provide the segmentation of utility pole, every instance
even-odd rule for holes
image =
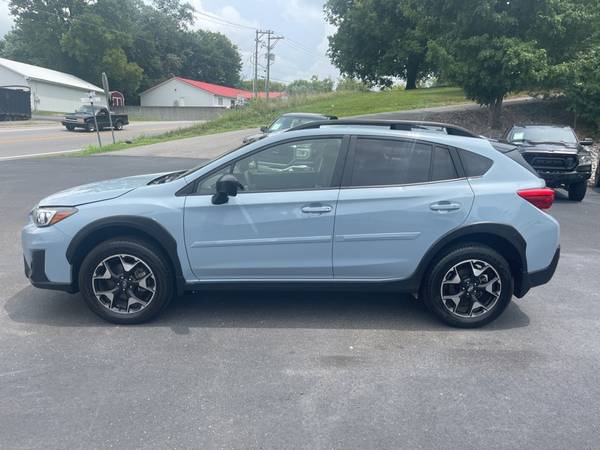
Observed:
[[[258,95],[258,52],[260,39],[259,35],[260,31],[256,29],[255,36],[255,43],[254,62],[254,66],[253,89],[253,98],[256,99]]]
[[[285,38],[282,36],[274,36],[274,32],[271,30],[266,30],[267,38],[267,43],[266,68],[265,91],[266,100],[269,101],[270,76],[270,69],[271,63],[274,58],[272,51],[278,41]]]
[[[259,58],[259,48],[264,45],[262,41],[265,34],[273,33],[269,31],[257,30],[255,32],[255,40],[254,63],[254,68],[253,91],[253,97],[256,99],[259,95],[258,72],[259,62],[258,64]]]

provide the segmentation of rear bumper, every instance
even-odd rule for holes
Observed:
[[[554,275],[560,258],[560,247],[558,247],[555,252],[554,256],[549,266],[543,269],[533,272],[523,273],[521,281],[515,288],[514,295],[519,298],[523,298],[531,288],[548,283]]]

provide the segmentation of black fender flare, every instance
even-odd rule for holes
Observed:
[[[529,290],[528,275],[526,252],[526,242],[520,233],[511,225],[488,222],[479,223],[469,224],[453,230],[444,235],[439,239],[430,247],[421,260],[414,274],[411,276],[412,280],[411,285],[417,290],[420,288],[422,280],[425,278],[427,269],[431,266],[436,256],[441,250],[457,241],[466,241],[471,237],[475,238],[478,236],[493,236],[502,240],[502,242],[506,247],[502,249],[498,249],[504,256],[509,255],[508,261],[512,268],[514,263],[518,263],[518,270],[514,270],[515,284],[515,295],[520,298]],[[479,242],[486,243],[479,240],[473,239]]]
[[[174,275],[176,283],[178,296],[184,292],[185,281],[183,277],[181,265],[177,250],[177,242],[168,230],[152,219],[143,217],[122,215],[118,216],[107,217],[91,222],[75,234],[68,247],[66,253],[66,257],[74,271],[79,263],[82,261],[86,251],[90,250],[86,244],[92,238],[105,231],[115,231],[118,236],[118,229],[136,231],[143,237],[148,236],[153,239],[166,254],[170,261],[174,270]],[[73,280],[78,279],[74,275]]]

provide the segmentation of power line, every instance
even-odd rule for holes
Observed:
[[[257,30],[256,28],[251,26],[240,24],[224,19],[221,18],[205,12],[199,11],[195,11],[195,14],[197,14],[213,20],[211,21],[215,22],[220,23],[224,25],[228,25],[239,28],[253,30]],[[203,20],[207,20],[205,19],[200,19]]]

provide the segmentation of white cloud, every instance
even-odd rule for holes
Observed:
[[[281,14],[284,19],[293,22],[305,23],[308,21],[321,21],[323,18],[323,13],[322,9],[313,4],[310,4],[301,0],[278,0],[278,4],[283,8]]]

